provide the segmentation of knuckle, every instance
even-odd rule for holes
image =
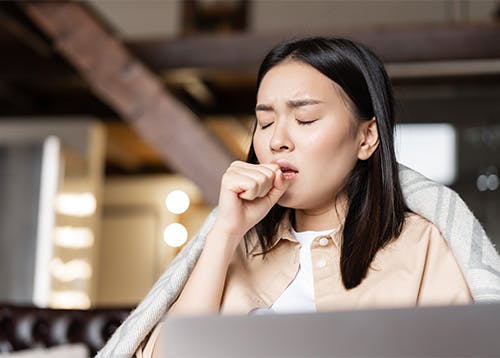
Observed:
[[[265,184],[268,180],[266,175],[262,173],[259,172],[257,177],[256,180],[259,185],[261,185]]]
[[[251,186],[253,190],[258,191],[260,187],[260,184],[258,180],[252,180],[251,182]]]
[[[239,160],[237,160],[233,161],[230,165],[230,169],[232,167],[241,166],[243,162]]]
[[[268,163],[270,164],[266,164],[266,167],[272,171],[273,173],[278,170],[280,169],[279,165],[272,163]]]
[[[267,168],[266,173],[267,178],[269,179],[273,179],[275,174],[275,172]]]
[[[222,177],[223,180],[228,178],[229,177],[233,175],[233,172],[229,167],[225,172]]]
[[[272,171],[268,168],[262,165],[260,165],[256,168],[259,173],[267,178],[271,173],[272,175]]]

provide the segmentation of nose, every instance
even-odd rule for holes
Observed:
[[[290,137],[285,123],[281,122],[280,124],[278,121],[274,127],[274,131],[270,141],[270,147],[271,151],[275,152],[288,151],[292,151],[294,148],[293,142]]]

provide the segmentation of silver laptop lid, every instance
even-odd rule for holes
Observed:
[[[262,315],[250,316],[217,316],[190,318],[167,318],[164,330],[160,338],[164,357],[380,357],[500,357],[500,304],[474,304],[476,305],[417,308],[328,312],[324,313]]]

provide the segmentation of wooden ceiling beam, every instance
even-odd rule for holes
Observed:
[[[62,60],[55,58],[49,58],[41,56],[30,48],[19,42],[0,42],[1,55],[0,60],[0,81],[29,81],[38,80],[51,81],[55,79],[71,81],[77,77],[71,69]]]
[[[15,13],[19,11],[13,3],[2,3],[0,6],[0,28],[30,48],[41,57],[50,58],[52,54],[52,51],[50,47],[39,35],[27,27],[23,21],[17,17]]]
[[[309,35],[344,37],[364,43],[374,50],[385,62],[408,62],[500,58],[500,23],[483,23],[479,24],[438,24],[398,25],[318,31]],[[231,70],[236,69],[257,68],[265,55],[273,46],[282,41],[291,38],[291,34],[275,33],[266,34],[241,33],[228,35],[197,35],[171,39],[135,40],[125,43],[133,52],[154,70],[159,72],[179,68],[224,69]],[[305,35],[295,34],[296,37]]]
[[[205,129],[193,113],[170,95],[154,75],[133,56],[120,41],[108,32],[92,15],[76,2],[27,2],[20,4],[30,18],[52,39],[55,46],[86,80],[102,101],[109,105],[136,129],[138,133],[158,151],[170,167],[189,178],[199,186],[207,202],[216,205],[221,176],[230,163],[232,158],[219,142]]]

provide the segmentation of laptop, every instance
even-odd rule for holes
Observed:
[[[162,357],[379,357],[500,357],[500,303],[455,306],[427,307],[292,314],[281,314],[234,316],[176,317],[167,318],[161,339]]]

